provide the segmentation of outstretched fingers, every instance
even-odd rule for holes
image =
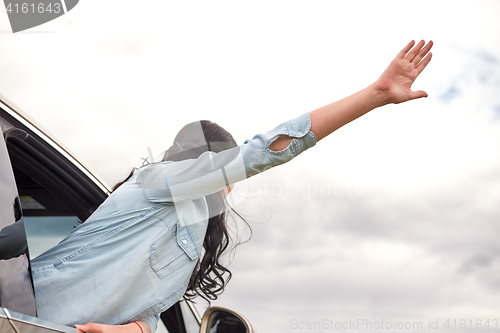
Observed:
[[[413,39],[406,47],[401,50],[396,58],[398,58],[406,60],[413,64],[418,71],[419,75],[423,71],[431,59],[433,54],[429,52],[433,45],[433,40],[429,41],[426,46],[424,40],[422,40],[416,45]]]
[[[413,46],[415,42],[413,39],[407,46],[400,51],[397,57],[398,58],[404,59],[405,56],[408,52]]]
[[[416,67],[419,75],[425,68],[430,61],[432,57],[432,53],[430,51],[425,58],[421,61],[420,61]]]
[[[421,49],[411,61],[413,64],[418,65],[420,62],[426,55],[430,50],[432,48],[433,44],[432,40],[428,42],[426,46]]]
[[[417,44],[408,52],[404,58],[406,60],[413,62],[417,55],[421,50],[425,43],[424,40],[422,40]]]

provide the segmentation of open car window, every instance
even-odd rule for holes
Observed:
[[[24,219],[25,227],[31,258],[33,258],[54,246],[76,227],[87,219],[107,196],[82,174],[49,146],[39,141],[35,137],[20,129],[12,128],[4,133],[18,191]]]

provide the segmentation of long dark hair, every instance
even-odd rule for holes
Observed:
[[[209,221],[203,244],[204,251],[203,255],[199,260],[191,276],[185,296],[190,299],[199,296],[208,301],[217,299],[224,290],[232,275],[231,271],[220,262],[221,256],[229,247],[231,239],[227,225],[227,212],[232,212],[246,224],[251,231],[250,227],[243,217],[235,211],[226,201],[223,192],[218,192],[205,197],[209,208]],[[219,152],[237,146],[233,136],[219,125],[210,121],[204,120],[188,124],[182,128],[174,139],[174,143],[164,154],[163,161],[178,161],[197,158],[205,151]],[[113,191],[130,178],[134,174],[133,169],[125,180],[115,185]],[[244,242],[236,240],[235,246]]]

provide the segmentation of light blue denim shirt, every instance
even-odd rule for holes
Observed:
[[[152,164],[137,170],[132,177],[115,191],[93,214],[90,218],[56,246],[32,260],[32,268],[38,314],[41,318],[68,325],[91,323],[120,324],[142,319],[146,321],[154,332],[159,314],[181,299],[187,288],[190,277],[201,253],[209,216],[209,212],[205,196],[222,190],[228,186],[272,167],[286,162],[316,144],[316,138],[310,130],[310,117],[307,113],[297,118],[289,121],[264,134],[260,134],[238,146],[218,153],[206,152],[196,159]],[[294,137],[286,149],[278,152],[269,150],[270,145],[280,134]]]

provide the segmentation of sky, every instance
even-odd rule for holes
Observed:
[[[235,193],[246,196],[234,209],[242,213],[253,229],[252,240],[238,247],[229,259],[234,276],[223,295],[213,305],[229,307],[247,316],[257,332],[316,332],[395,329],[399,322],[402,331],[416,331],[409,326],[422,322],[422,330],[459,332],[461,322],[472,332],[495,332],[500,325],[500,248],[498,244],[500,184],[500,1],[251,1],[202,1],[178,2],[153,0],[145,2],[84,0],[61,18],[24,32],[12,34],[6,13],[0,10],[0,92],[32,116],[112,186],[152,151],[154,159],[170,146],[176,132],[188,121],[211,119],[229,130],[240,143],[285,121],[352,94],[375,81],[398,52],[411,40],[433,40],[433,59],[412,87],[426,91],[430,97],[377,109],[343,127],[289,163],[255,177],[236,187]],[[247,234],[238,221],[242,238]]]

